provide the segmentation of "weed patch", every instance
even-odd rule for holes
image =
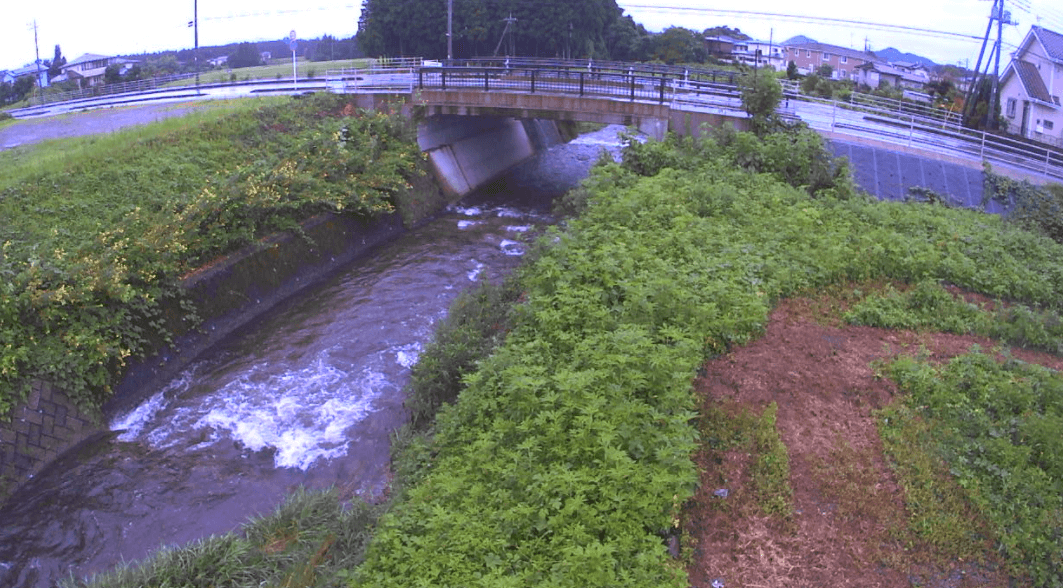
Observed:
[[[422,172],[420,155],[405,118],[390,112],[359,112],[342,97],[319,95],[299,100],[270,101],[259,107],[214,110],[189,127],[170,124],[80,142],[74,155],[57,157],[62,166],[24,170],[12,159],[0,166],[0,216],[7,221],[0,229],[0,415],[6,414],[35,378],[51,381],[82,406],[95,407],[105,401],[127,361],[171,342],[174,333],[186,331],[197,323],[196,310],[183,303],[179,278],[197,266],[276,231],[299,231],[299,222],[319,213],[349,214],[368,218],[404,207],[410,200],[411,181]],[[181,316],[167,320],[164,308],[182,308]]]
[[[122,567],[83,581],[72,579],[64,584],[71,588],[140,588],[146,586],[167,586],[176,588],[270,586],[299,587],[334,586],[348,568],[360,562],[379,509],[356,499],[346,509],[333,492],[309,492],[300,490],[289,497],[274,513],[254,519],[245,524],[241,532],[210,537],[181,548],[165,548],[140,564]]]
[[[1012,360],[1001,363],[983,353],[971,353],[938,367],[910,358],[900,358],[888,367],[889,374],[908,395],[903,405],[882,415],[883,436],[913,489],[911,506],[918,530],[935,544],[969,545],[990,536],[1017,573],[1031,577],[1037,586],[1053,586],[1063,582],[1063,572],[1058,555],[1063,547],[1063,440],[1063,381],[1058,372]],[[973,527],[962,506],[961,496],[990,522],[991,535]],[[954,481],[945,478],[943,467]]]

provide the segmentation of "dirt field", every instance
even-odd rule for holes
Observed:
[[[828,295],[819,298],[784,301],[772,314],[764,338],[708,363],[695,386],[702,402],[738,414],[751,409],[759,413],[773,400],[778,405],[777,428],[789,454],[795,514],[789,518],[765,516],[749,494],[749,454],[733,450],[722,457],[702,452],[697,459],[702,474],[700,486],[686,513],[685,529],[694,544],[687,552],[691,582],[694,587],[806,587],[1008,586],[1008,578],[999,570],[992,553],[981,564],[936,559],[907,533],[903,491],[885,462],[872,411],[887,405],[898,392],[889,380],[875,377],[870,362],[899,354],[914,353],[925,347],[934,362],[968,352],[975,343],[991,350],[994,342],[980,337],[917,333],[843,325],[838,318],[845,303]],[[1058,369],[1063,367],[1060,357],[1013,348],[1014,357]],[[727,488],[725,499],[713,493]]]

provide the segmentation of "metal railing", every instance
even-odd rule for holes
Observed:
[[[585,97],[605,97],[635,101],[649,101],[663,104],[672,100],[675,92],[673,80],[665,76],[656,76],[647,72],[626,73],[562,69],[509,67],[422,67],[417,72],[417,88],[443,90],[464,88],[477,89],[487,92],[504,90],[509,92],[567,94]]]
[[[1012,137],[960,127],[943,127],[924,117],[876,109],[869,112],[862,111],[854,112],[845,101],[832,101],[801,96],[800,101],[810,104],[816,103],[830,107],[830,120],[817,121],[806,113],[805,117],[813,128],[855,135],[868,135],[885,138],[896,144],[922,148],[948,155],[965,154],[995,164],[1001,164],[1043,176],[1047,179],[1063,180],[1063,153],[1049,145],[1043,145]]]
[[[99,85],[79,90],[64,92],[47,93],[37,96],[30,97],[29,102],[33,106],[73,101],[127,93],[141,93],[159,89],[166,85],[175,81],[188,79],[194,77],[196,73],[181,73],[133,81]]]

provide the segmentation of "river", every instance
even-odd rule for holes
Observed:
[[[402,392],[419,352],[455,297],[479,279],[500,280],[519,263],[529,238],[554,221],[549,214],[552,200],[577,184],[604,149],[617,154],[619,126],[611,126],[540,153],[423,226],[374,251],[330,279],[302,293],[217,346],[131,412],[113,419],[110,433],[63,456],[11,497],[0,512],[0,587],[42,588],[72,576],[80,578],[147,555],[163,545],[180,545],[196,539],[233,530],[251,516],[272,511],[293,489],[338,487],[341,497],[381,494],[387,483],[390,432],[405,421]]]

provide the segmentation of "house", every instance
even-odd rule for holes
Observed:
[[[914,74],[894,66],[880,62],[864,63],[856,67],[852,79],[858,83],[873,88],[877,88],[884,84],[897,87],[915,90],[922,90],[929,79]]]
[[[832,66],[832,79],[852,79],[857,67],[866,64],[884,62],[872,53],[818,42],[803,42],[793,43],[789,41],[783,43],[782,52],[782,58],[787,65],[791,60],[795,63],[799,72],[806,75],[814,73],[824,65]]]
[[[214,67],[220,67],[226,64],[228,60],[228,55],[224,55],[208,60],[209,64]]]
[[[90,87],[103,84],[106,70],[111,65],[121,65],[120,74],[124,74],[139,62],[135,60],[86,53],[62,66],[60,75],[55,80],[77,80],[80,88]]]
[[[10,71],[4,70],[0,70],[0,84],[4,83],[13,84],[16,78]]]
[[[707,36],[703,38],[705,47],[708,54],[719,59],[723,59],[727,60],[732,58],[737,46],[745,42],[744,40],[726,36]]]
[[[32,63],[8,72],[15,80],[24,76],[37,76],[37,85],[43,88],[49,86],[48,67],[42,64]]]
[[[925,83],[930,81],[930,73],[928,69],[924,64],[900,61],[889,63],[893,67],[922,80]]]
[[[1008,131],[1032,139],[1056,145],[1063,145],[1063,108],[1060,103],[1060,97],[1063,93],[1063,35],[1038,26],[1033,26],[1014,54],[1001,79],[1000,102]]]
[[[744,63],[750,66],[763,67],[769,66],[778,71],[786,70],[787,62],[783,57],[783,49],[778,44],[765,41],[751,40],[743,42],[736,47],[732,58],[735,63]]]
[[[761,67],[770,66],[778,70],[784,70],[787,65],[782,55],[782,49],[778,44],[750,39],[740,39],[727,36],[707,36],[703,38],[706,51],[714,57],[737,64],[745,64],[751,67]]]

